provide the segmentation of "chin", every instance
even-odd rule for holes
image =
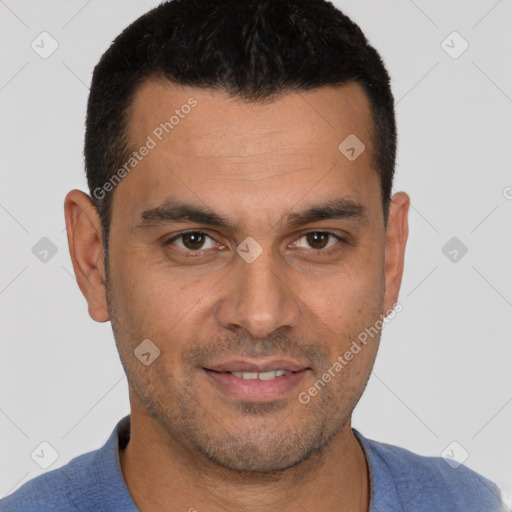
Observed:
[[[236,438],[225,434],[215,438],[211,435],[195,442],[193,447],[210,461],[224,468],[242,473],[259,473],[268,474],[281,472],[296,466],[309,459],[314,455],[320,453],[328,442],[319,435],[313,436],[306,431],[301,435],[297,433],[283,432],[277,434],[273,431],[260,432],[245,432],[245,436],[239,432]]]

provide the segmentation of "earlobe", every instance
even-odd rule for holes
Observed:
[[[64,208],[69,250],[77,282],[88,304],[88,310],[91,317],[98,322],[105,322],[109,320],[106,296],[104,257],[101,226],[99,216],[92,199],[86,194],[78,190],[72,190],[65,197]]]
[[[392,310],[398,299],[402,279],[404,264],[405,251],[408,235],[408,214],[410,203],[410,197],[404,192],[398,192],[392,196],[386,232],[385,267],[385,284],[386,288],[384,305],[385,311]]]

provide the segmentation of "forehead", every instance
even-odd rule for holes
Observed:
[[[275,204],[283,204],[283,195],[295,201],[303,195],[339,187],[341,193],[358,199],[371,189],[372,195],[381,186],[371,158],[373,153],[371,112],[367,96],[359,85],[351,84],[335,87],[324,87],[305,92],[287,93],[270,102],[252,102],[233,97],[224,92],[182,86],[152,79],[143,83],[136,92],[130,110],[128,129],[128,138],[134,151],[146,145],[152,147],[120,186],[133,214],[157,205],[173,194],[185,194],[194,200],[209,199],[223,197],[224,201],[230,198],[239,206],[247,203],[249,197],[251,206],[268,208]],[[346,140],[358,151],[365,148],[357,159],[351,160],[338,147]]]
[[[273,139],[273,132],[287,131],[289,140],[296,148],[312,142],[328,147],[336,146],[340,135],[355,133],[369,145],[372,125],[369,99],[359,84],[352,83],[341,86],[327,86],[305,91],[284,93],[273,100],[251,101],[232,96],[224,91],[215,91],[177,85],[163,80],[148,79],[139,86],[132,101],[129,118],[129,132],[131,142],[143,141],[147,135],[157,131],[155,135],[158,139],[158,127],[167,122],[169,133],[164,129],[163,136],[173,133],[174,137],[168,137],[165,143],[170,144],[178,137],[186,135],[183,125],[194,125],[194,136],[187,141],[187,149],[193,150],[195,154],[243,156],[254,149],[249,143],[254,136],[265,137],[277,148],[282,141]],[[211,148],[204,147],[204,142],[222,142],[229,138],[230,145],[218,144]]]

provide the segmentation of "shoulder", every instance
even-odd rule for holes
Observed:
[[[124,438],[128,435],[130,422],[129,415],[118,423],[106,443],[99,449],[78,456],[62,467],[45,473],[29,481],[13,493],[0,501],[0,512],[48,512],[53,511],[66,512],[85,511],[92,512],[137,511],[136,507],[125,484],[120,466],[118,453],[119,437]]]
[[[487,512],[501,512],[503,508],[499,490],[495,484],[464,465],[450,465],[444,458],[421,456],[403,448],[367,439],[355,432],[366,453],[376,493],[383,495],[388,499],[392,492],[403,510],[425,511],[430,510],[442,511]]]
[[[78,456],[62,467],[45,473],[27,482],[16,491],[0,501],[0,512],[22,511],[29,512],[39,512],[50,510],[74,511],[79,510],[74,504],[76,494],[83,494],[94,479],[93,474],[94,461],[97,450]]]

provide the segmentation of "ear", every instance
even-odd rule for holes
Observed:
[[[88,304],[88,311],[92,319],[98,322],[105,322],[109,320],[106,296],[106,281],[101,225],[98,213],[92,199],[86,194],[78,190],[72,190],[65,197],[64,208],[69,250],[77,282]]]
[[[390,311],[397,302],[403,274],[405,250],[408,236],[408,214],[410,203],[410,198],[405,192],[398,192],[392,196],[390,207],[386,232],[385,263],[385,286],[384,311]]]

